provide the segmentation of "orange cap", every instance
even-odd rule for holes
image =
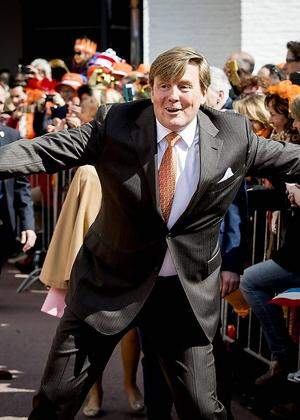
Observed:
[[[57,86],[58,89],[61,85],[71,86],[74,90],[76,90],[81,86],[83,85],[83,80],[79,73],[74,73],[68,72],[70,73],[65,73],[61,81]]]

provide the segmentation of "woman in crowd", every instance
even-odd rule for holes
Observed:
[[[281,140],[300,144],[300,136],[297,130],[293,126],[294,121],[289,110],[289,100],[297,91],[300,91],[300,87],[296,85],[292,85],[290,81],[283,81],[276,85],[270,86],[267,90],[267,95],[265,101],[266,106],[270,114],[269,122],[273,127],[273,131],[270,137],[274,140]]]
[[[233,109],[237,112],[249,118],[252,125],[253,130],[257,135],[262,137],[269,138],[272,131],[272,127],[269,121],[270,115],[265,105],[265,95],[255,93],[244,98],[233,102]]]
[[[260,194],[260,208],[270,208],[271,202],[279,209],[284,209],[286,229],[284,240],[279,249],[272,254],[271,259],[256,264],[246,269],[243,276],[240,287],[245,297],[261,324],[269,347],[271,351],[273,360],[268,371],[256,380],[256,385],[264,385],[276,377],[285,377],[289,371],[294,370],[297,365],[297,348],[292,341],[287,331],[281,306],[269,303],[274,295],[292,287],[300,287],[300,272],[298,247],[300,226],[300,209],[296,208],[291,210],[284,199],[285,192],[280,184],[276,188],[268,191],[268,194]],[[294,100],[291,106],[292,114],[289,113],[289,105],[297,89],[291,85],[290,89],[275,89],[273,86],[266,99],[266,103],[271,115],[270,120],[274,128],[274,138],[290,141],[299,142],[300,135],[296,136],[296,130],[300,114],[299,105],[299,99]],[[292,116],[298,117],[295,123]]]
[[[299,95],[295,96],[295,97],[292,102],[290,108],[291,115],[293,118],[294,119],[293,126],[300,134],[300,93],[299,91]]]
[[[268,139],[271,134],[273,129],[269,121],[270,115],[265,105],[265,95],[257,93],[247,96],[244,98],[237,100],[233,102],[233,110],[249,118],[253,130],[257,135]],[[247,177],[247,186],[249,187],[253,185],[261,184],[261,181],[256,178],[251,177]]]

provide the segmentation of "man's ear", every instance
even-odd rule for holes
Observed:
[[[225,96],[224,91],[219,91],[218,94],[220,101],[221,102],[223,103],[224,101]]]
[[[153,103],[153,86],[150,85],[150,98]]]
[[[201,105],[204,105],[206,103],[207,97],[207,90],[203,92],[202,91],[203,96],[201,100]]]

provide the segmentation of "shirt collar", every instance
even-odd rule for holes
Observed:
[[[189,148],[192,144],[194,140],[197,128],[197,117],[195,117],[185,128],[178,132],[183,140]],[[157,141],[158,143],[164,139],[171,131],[171,130],[164,127],[156,118],[157,137]]]

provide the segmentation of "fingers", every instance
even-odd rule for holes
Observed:
[[[21,244],[25,244],[26,242],[26,231],[22,231],[21,234],[21,241],[20,239]]]
[[[236,273],[228,271],[225,271],[221,272],[221,297],[223,298],[238,289],[240,281],[240,277],[238,273]]]
[[[224,298],[228,293],[228,285],[226,281],[222,281],[221,288],[221,297]]]
[[[34,231],[31,230],[21,231],[21,243],[24,244],[23,249],[24,252],[28,251],[28,250],[34,246],[36,239],[36,235]]]

